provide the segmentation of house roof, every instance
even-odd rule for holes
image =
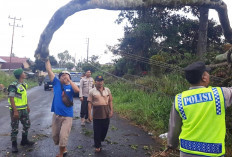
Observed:
[[[0,63],[5,63],[6,61],[0,58]]]
[[[23,67],[23,63],[4,63],[3,65],[2,63],[1,69],[15,69],[22,68]]]
[[[23,58],[15,57],[11,57],[11,63],[23,63],[27,61],[29,59],[27,58]],[[1,59],[8,63],[9,61],[10,63],[10,57],[2,56],[0,56],[0,60]]]

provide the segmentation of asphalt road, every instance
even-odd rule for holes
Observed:
[[[128,121],[121,118],[115,114],[111,120],[109,129],[106,140],[103,143],[103,148],[102,152],[98,154],[94,153],[93,140],[93,135],[92,124],[88,124],[84,127],[80,127],[80,120],[79,116],[80,108],[80,103],[79,99],[75,98],[74,101],[74,116],[73,125],[69,139],[68,146],[68,157],[87,157],[91,156],[102,157],[144,157],[149,156],[152,151],[160,149],[160,145],[153,140],[148,134],[139,128],[130,124]],[[10,133],[11,131],[9,110],[7,106],[8,104],[7,100],[0,101],[0,157],[7,156],[20,157],[24,156],[33,157],[55,157],[58,151],[58,147],[54,145],[51,136],[51,124],[53,112],[52,114],[50,111],[53,95],[52,91],[44,91],[43,86],[39,86],[28,90],[28,102],[30,106],[31,110],[30,114],[31,126],[29,133],[29,138],[35,141],[37,143],[32,147],[23,147],[19,145],[21,138],[21,133],[22,127],[20,123],[20,130],[18,136],[18,144],[19,152],[16,154],[11,154],[11,148]]]

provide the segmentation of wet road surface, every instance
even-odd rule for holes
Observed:
[[[74,116],[73,125],[69,139],[68,146],[68,153],[67,157],[87,157],[91,156],[98,157],[143,157],[150,156],[151,151],[160,149],[160,145],[155,142],[148,134],[139,128],[132,125],[126,120],[121,118],[115,114],[111,120],[109,130],[105,142],[102,143],[103,147],[102,152],[98,154],[94,153],[93,141],[93,135],[92,124],[88,124],[84,127],[80,127],[80,120],[79,116],[80,108],[80,102],[78,98],[74,98]],[[28,103],[31,109],[30,116],[31,123],[31,127],[29,131],[29,138],[37,143],[32,147],[23,147],[19,145],[21,138],[21,132],[22,128],[21,124],[19,125],[18,144],[19,152],[16,154],[12,154],[11,152],[10,129],[11,131],[10,122],[10,118],[7,99],[0,102],[0,157],[7,156],[20,157],[24,156],[33,157],[55,157],[58,151],[58,146],[55,146],[52,140],[51,133],[51,124],[53,112],[52,114],[50,111],[53,95],[52,91],[44,91],[42,86],[38,86],[28,90]]]

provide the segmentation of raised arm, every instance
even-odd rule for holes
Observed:
[[[69,79],[70,85],[72,86],[74,93],[78,93],[80,90],[77,85],[73,82],[71,82],[73,81]]]
[[[222,87],[223,94],[225,99],[225,104],[226,108],[231,106],[232,104],[232,87]]]
[[[48,72],[48,73],[50,80],[53,81],[55,77],[55,75],[52,71],[51,65],[49,59],[45,62],[46,71]]]

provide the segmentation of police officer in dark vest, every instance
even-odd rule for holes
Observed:
[[[28,145],[30,146],[34,144],[34,142],[28,140],[28,131],[30,127],[30,122],[29,115],[30,109],[28,105],[27,98],[27,92],[26,90],[28,86],[23,80],[27,77],[26,76],[22,69],[17,69],[14,71],[14,75],[17,80],[18,81],[13,82],[8,88],[8,93],[9,91],[8,98],[11,120],[11,125],[12,129],[11,132],[12,150],[13,154],[18,152],[17,143],[17,138],[19,123],[20,120],[23,126],[22,138],[21,145],[23,146]]]

